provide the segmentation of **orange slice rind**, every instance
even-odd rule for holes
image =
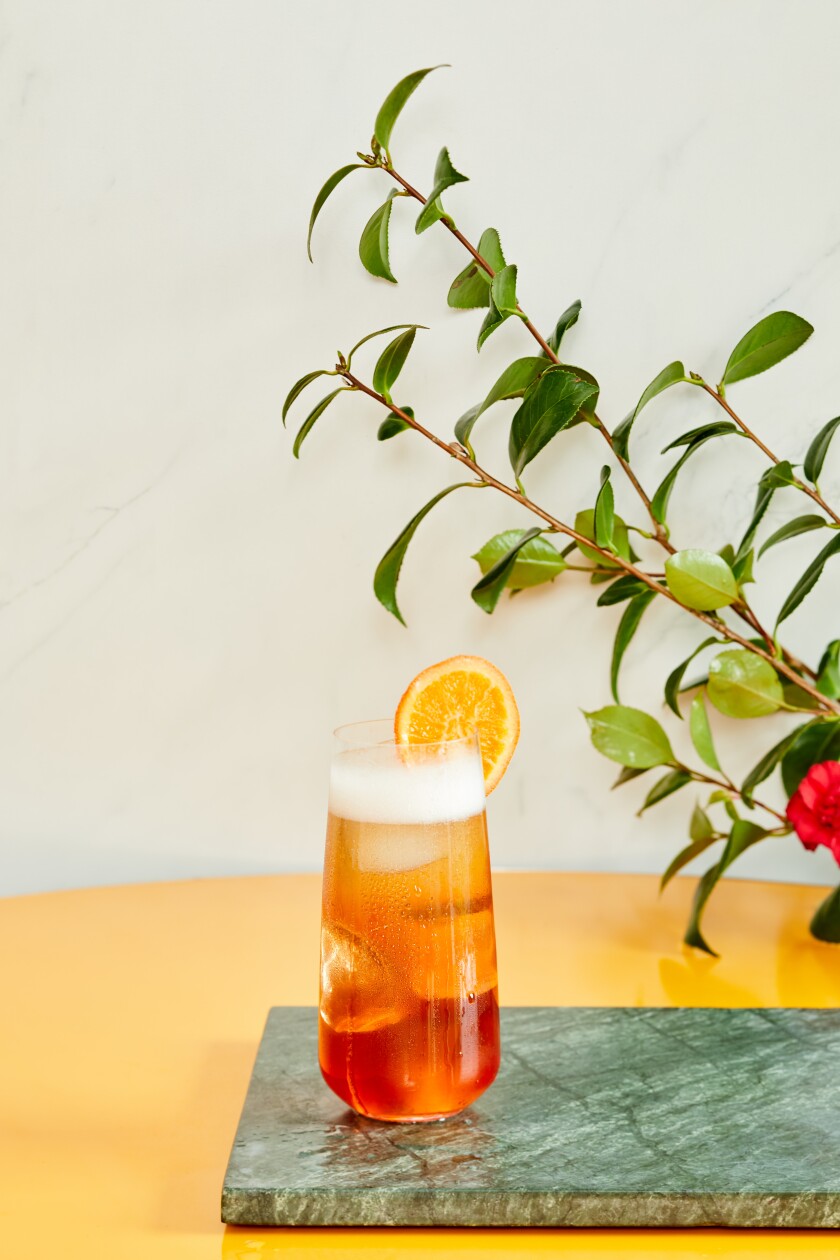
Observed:
[[[395,737],[399,744],[420,744],[441,742],[478,734],[487,796],[498,785],[511,759],[518,739],[520,726],[519,714],[512,688],[503,672],[481,657],[463,655],[447,659],[423,670],[411,683],[400,700],[395,717]]]

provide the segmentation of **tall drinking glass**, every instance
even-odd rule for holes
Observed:
[[[397,745],[389,721],[338,728],[331,768],[323,890],[318,1060],[326,1083],[344,1102],[363,1115],[389,1121],[430,1121],[458,1113],[487,1089],[497,1074],[500,1053],[495,940],[481,755],[476,737],[431,744]]]

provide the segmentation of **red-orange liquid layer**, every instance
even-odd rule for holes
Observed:
[[[495,943],[486,827],[483,815],[455,822],[405,826],[360,823],[330,816],[324,878],[319,1056],[322,1073],[329,1087],[352,1108],[371,1117],[392,1120],[432,1119],[456,1113],[471,1103],[492,1083],[499,1066],[499,1032]]]

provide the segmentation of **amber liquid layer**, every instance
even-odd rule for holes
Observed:
[[[390,1120],[428,1120],[454,1114],[470,1104],[492,1083],[499,1066],[499,1031],[495,942],[486,825],[483,813],[464,820],[410,825],[357,822],[329,815],[323,897],[319,1054],[322,1073],[329,1087],[350,1106],[364,1115]]]

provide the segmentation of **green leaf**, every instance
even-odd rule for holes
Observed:
[[[481,410],[481,404],[476,404],[467,410],[456,422],[454,428],[454,434],[458,441],[467,449],[471,452],[470,441],[470,434]]]
[[[690,822],[689,833],[690,838],[693,842],[710,841],[716,837],[716,832],[708,815],[699,804],[695,803]]]
[[[711,611],[730,605],[738,596],[737,584],[731,570],[722,557],[710,552],[698,549],[687,549],[669,556],[665,563],[666,582],[670,591],[685,607],[702,611]]]
[[[627,574],[611,582],[609,588],[602,593],[596,602],[599,607],[611,606],[631,599],[635,596],[650,590],[647,584],[629,574]]]
[[[790,461],[784,460],[768,469],[762,476],[761,483],[772,489],[782,488],[798,484]]]
[[[412,327],[399,334],[381,353],[374,368],[372,382],[374,390],[390,400],[390,391],[397,379],[411,349],[416,333],[416,328]]]
[[[471,423],[465,429],[465,437],[469,437],[475,422],[481,414],[496,402],[523,396],[528,388],[546,372],[548,366],[544,357],[528,356],[516,360],[505,369],[476,411]],[[456,426],[456,436],[463,442],[464,438]]]
[[[840,640],[833,640],[827,646],[820,660],[816,685],[821,694],[831,699],[840,699]]]
[[[425,329],[426,326],[415,324],[402,324],[387,327],[370,333],[361,338],[352,348],[347,357],[348,368],[351,363],[353,355],[360,349],[362,345],[375,338],[401,329]]]
[[[808,722],[798,729],[795,739],[782,758],[781,769],[783,785],[788,797],[792,796],[812,766],[828,760],[840,760],[840,722],[836,719]]]
[[[703,640],[669,675],[665,684],[664,693],[666,702],[677,717],[682,718],[682,714],[677,699],[682,681],[688,666],[703,649],[715,643],[721,642],[714,635]]]
[[[290,390],[283,405],[282,414],[282,419],[284,426],[289,410],[299,395],[308,385],[321,376],[328,374],[325,370],[318,370],[306,374],[297,381],[295,383]]]
[[[495,273],[491,282],[491,296],[497,310],[504,315],[512,315],[517,313],[516,283],[517,277],[517,268],[515,264],[510,264]]]
[[[828,422],[819,432],[811,443],[806,454],[803,469],[806,478],[816,485],[821,472],[831,440],[840,423],[840,415]]]
[[[420,523],[435,505],[453,491],[462,488],[475,486],[474,482],[451,484],[432,498],[410,521],[379,562],[374,577],[374,592],[380,603],[404,625],[406,624],[397,604],[396,591],[400,571],[409,545]]]
[[[655,597],[655,592],[646,588],[642,593],[635,595],[628,604],[619,623],[613,648],[610,677],[612,694],[616,702],[619,703],[618,686],[618,676],[623,657],[637,629],[645,610]]]
[[[628,529],[626,524],[621,517],[615,514],[613,524],[613,543],[616,554],[627,560],[631,559],[631,552]],[[594,509],[585,509],[577,513],[575,520],[575,530],[591,541],[595,542],[595,514]],[[582,555],[603,567],[618,567],[614,562],[603,557],[596,551],[578,542],[577,546]]]
[[[753,790],[771,775],[798,737],[802,728],[798,728],[786,735],[761,758],[744,779],[741,789],[742,798],[747,806],[753,807]]]
[[[458,309],[472,309],[490,306],[490,296],[491,276],[477,261],[472,261],[460,272],[451,285],[447,299],[449,306]],[[498,233],[494,228],[484,230],[479,242],[478,252],[494,273],[504,268],[505,261]]]
[[[595,540],[598,546],[613,550],[614,513],[614,494],[610,480],[610,466],[604,466],[601,473],[601,483],[599,492],[596,499],[594,520],[595,526]]]
[[[448,150],[445,146],[440,152],[436,162],[434,174],[434,185],[419,214],[415,227],[416,234],[420,234],[428,228],[442,216],[442,209],[439,204],[439,198],[446,189],[460,182],[467,182],[468,178],[456,170],[451,162]]]
[[[521,544],[507,582],[508,587],[515,589],[529,588],[551,581],[567,568],[566,561],[550,541],[543,536],[534,536],[530,541],[522,542],[525,531],[521,529],[511,529],[495,535],[472,557],[477,561],[482,573],[486,575],[508,555],[515,544]]]
[[[664,448],[662,453],[679,446],[686,446],[685,451],[671,468],[657,489],[651,502],[651,510],[655,520],[662,525],[665,521],[669,499],[678,474],[689,458],[707,442],[717,437],[732,434],[742,436],[736,426],[730,422],[721,421],[697,428],[681,436]]]
[[[837,887],[819,905],[810,923],[810,932],[816,939],[830,943],[840,943],[840,886]]]
[[[610,705],[584,715],[590,727],[591,740],[597,750],[610,759],[630,768],[643,769],[674,762],[674,755],[666,733],[655,719],[641,710],[621,705]]]
[[[680,769],[676,769],[671,771],[656,782],[647,795],[643,804],[637,813],[638,818],[649,808],[657,804],[693,781],[690,774]]]
[[[383,103],[377,115],[374,128],[374,138],[382,149],[388,149],[394,124],[408,100],[425,77],[434,70],[443,66],[439,65],[415,71],[403,78],[390,92]]]
[[[765,474],[759,482],[756,500],[752,516],[736,553],[736,559],[744,554],[751,548],[759,525],[768,508],[777,487],[768,482]]]
[[[784,701],[783,690],[776,672],[768,662],[743,648],[722,652],[710,662],[708,690],[709,699],[720,712],[733,718],[746,719],[764,716],[776,711]]]
[[[676,874],[693,860],[704,852],[721,837],[714,834],[707,837],[697,839],[680,851],[671,862],[662,876],[660,883],[660,892],[664,890]]]
[[[319,402],[309,414],[298,432],[293,445],[293,454],[295,458],[299,458],[300,449],[305,439],[317,421],[332,401],[339,393],[344,392],[344,387],[339,387]]]
[[[744,555],[735,557],[732,564],[733,575],[740,588],[755,581],[753,572],[755,559],[754,549],[750,548]]]
[[[595,392],[593,386],[562,368],[554,367],[549,369],[527,390],[522,404],[513,417],[509,442],[510,461],[517,477],[554,436],[568,426],[585,402]]]
[[[368,221],[363,230],[359,245],[359,256],[367,271],[374,276],[394,283],[398,282],[390,270],[389,247],[389,226],[391,212],[396,191],[392,190],[384,204],[377,209]]]
[[[689,728],[692,742],[698,754],[705,764],[720,773],[720,766],[714,745],[713,738],[704,702],[702,693],[698,693],[692,702],[689,717]]]
[[[581,302],[579,298],[563,311],[558,320],[553,331],[546,341],[549,346],[557,355],[563,336],[577,321],[581,310]]]
[[[815,514],[805,514],[787,522],[777,530],[763,543],[758,553],[759,558],[770,548],[787,539],[829,525],[823,516]]]
[[[378,441],[384,441],[392,438],[412,427],[400,416],[392,413],[380,424],[377,434]],[[400,409],[414,419],[414,411],[410,406],[405,406]]]
[[[479,352],[490,335],[510,317],[508,313],[501,313],[496,306],[491,293],[488,312],[484,319],[480,328],[477,340],[477,348]]]
[[[686,379],[684,365],[676,360],[662,370],[647,387],[642,394],[636,406],[613,432],[613,444],[617,454],[625,460],[629,460],[629,439],[631,430],[637,417],[644,407],[655,397],[669,387]]]
[[[505,586],[509,583],[520,551],[530,542],[538,537],[542,531],[538,526],[523,532],[502,557],[493,565],[473,588],[471,595],[476,604],[488,614],[493,612]]]
[[[758,322],[739,342],[730,355],[721,383],[728,385],[761,373],[790,355],[806,341],[813,331],[813,327],[805,320],[791,312],[782,311],[771,314]]]
[[[703,911],[713,888],[729,866],[747,849],[767,836],[767,831],[748,821],[738,819],[733,824],[724,851],[717,863],[702,876],[696,890],[689,921],[684,939],[686,943],[715,956],[715,952],[705,940],[700,929],[700,923]]]
[[[307,255],[312,262],[311,243],[313,228],[323,206],[333,191],[352,171],[363,168],[367,164],[361,163],[356,163],[343,166],[329,177],[318,193],[311,212],[307,238]]]
[[[779,613],[776,624],[777,627],[794,612],[809,592],[813,589],[820,577],[827,561],[840,550],[840,534],[835,534],[832,540],[825,546],[811,563],[797,582],[785,600]]]
[[[637,769],[625,766],[621,770],[615,781],[610,788],[612,790],[638,777],[647,773],[651,767]]]

